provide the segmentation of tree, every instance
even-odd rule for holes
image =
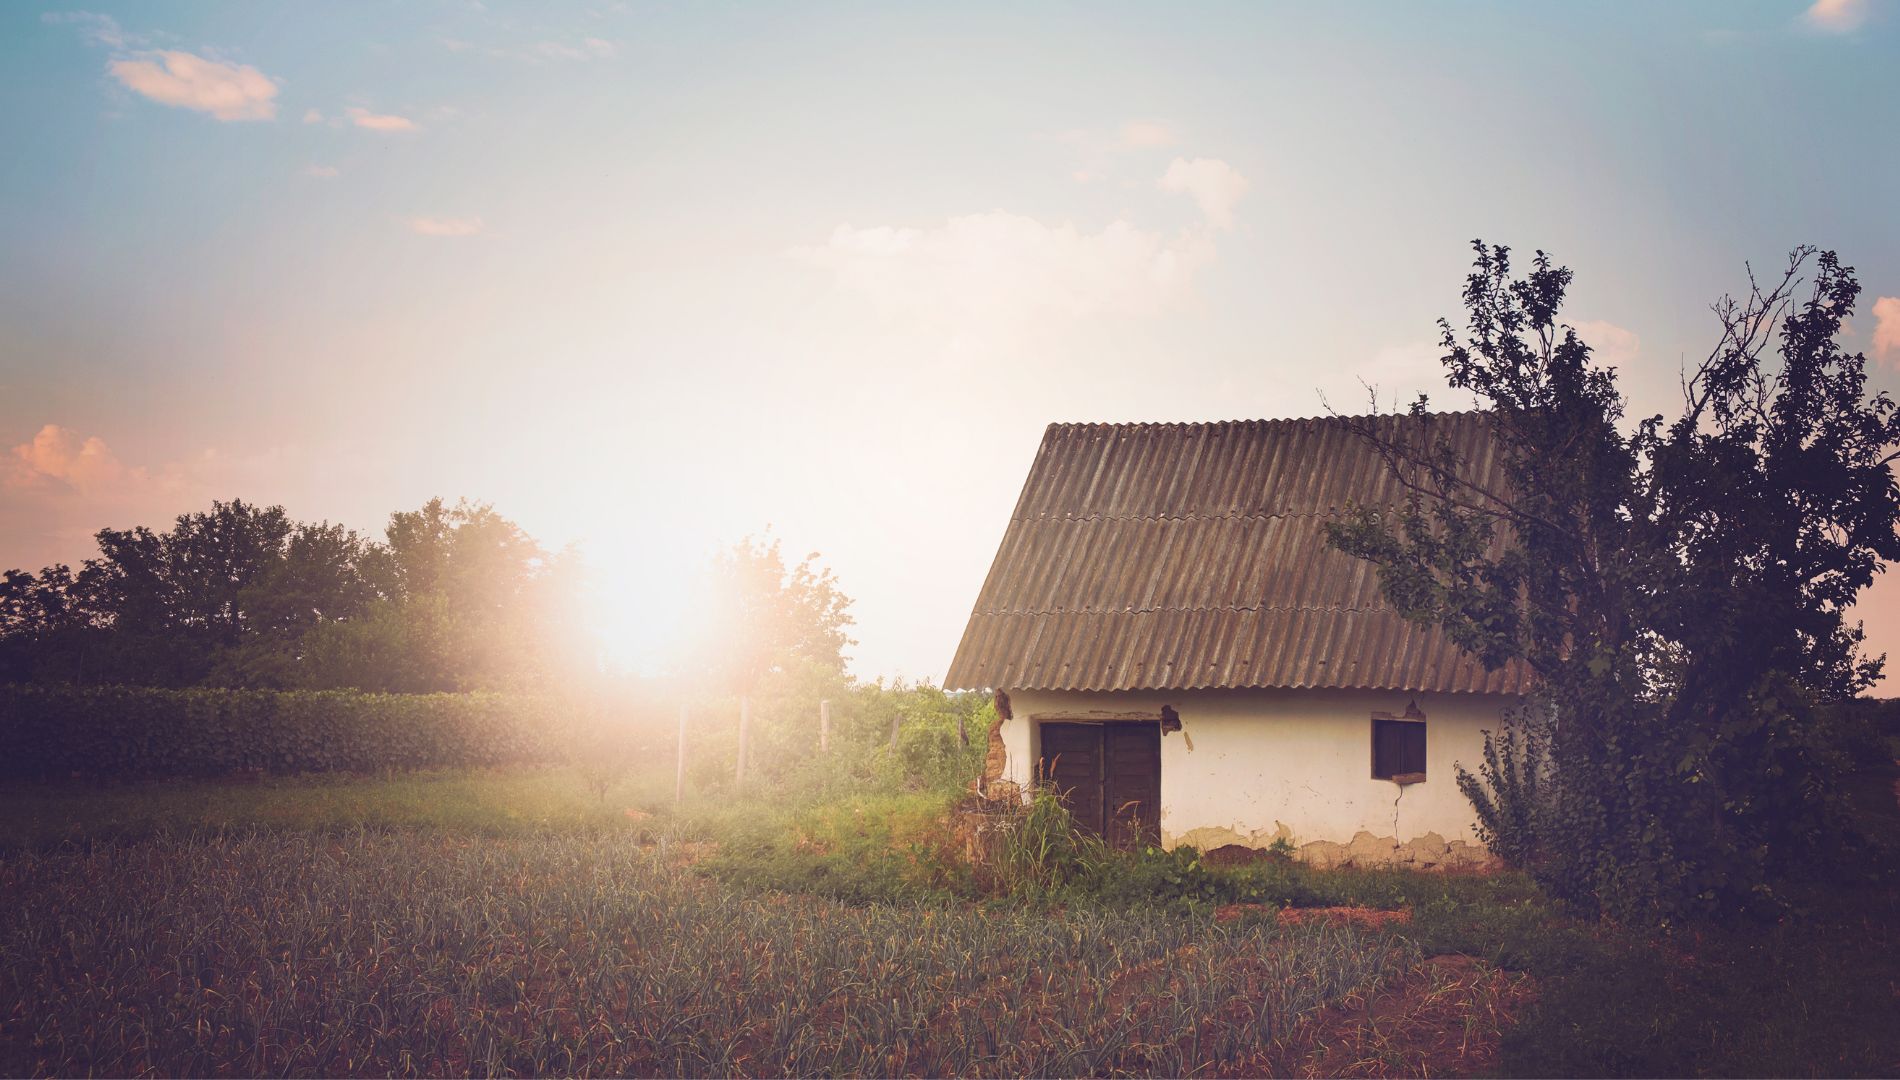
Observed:
[[[779,540],[748,537],[716,557],[706,666],[735,693],[745,695],[766,675],[803,663],[841,674],[845,665],[844,649],[855,642],[845,630],[853,621],[847,611],[852,601],[840,591],[831,570],[817,566],[818,553],[810,553],[794,567],[786,567]]]
[[[66,564],[44,568],[37,576],[10,569],[0,576],[0,681],[76,681],[76,667],[84,639],[91,628],[74,590],[74,574]]]
[[[1655,415],[1627,428],[1615,376],[1558,316],[1572,274],[1539,252],[1528,276],[1513,277],[1508,249],[1481,244],[1463,295],[1469,318],[1463,339],[1440,320],[1449,385],[1479,397],[1506,482],[1489,486],[1434,428],[1423,396],[1400,437],[1355,422],[1408,494],[1400,507],[1362,507],[1329,530],[1334,546],[1379,565],[1385,596],[1410,618],[1439,626],[1489,666],[1518,661],[1532,669],[1539,690],[1508,740],[1487,740],[1485,764],[1459,777],[1496,849],[1515,851],[1557,895],[1623,919],[1664,920],[1690,913],[1776,906],[1774,883],[1826,853],[1838,832],[1828,814],[1830,756],[1815,734],[1814,708],[1864,691],[1885,659],[1860,657],[1861,630],[1845,613],[1885,560],[1900,559],[1900,488],[1893,473],[1900,418],[1886,394],[1866,392],[1865,358],[1836,344],[1860,287],[1834,253],[1797,248],[1779,282],[1715,304],[1721,338],[1706,359],[1684,374],[1682,412],[1671,421]]]
[[[450,507],[436,497],[417,510],[392,513],[383,546],[368,545],[357,555],[355,576],[366,590],[381,597],[364,605],[356,616],[318,626],[305,639],[298,684],[315,688],[338,686],[399,692],[452,691],[511,687],[540,681],[556,659],[548,655],[561,641],[556,623],[564,609],[548,597],[550,583],[576,585],[529,535],[488,505],[463,500]]]
[[[385,546],[338,525],[293,522],[281,507],[260,507],[237,499],[176,518],[168,532],[141,527],[97,532],[99,554],[74,574],[65,566],[48,567],[36,577],[17,570],[0,577],[0,679],[172,686],[300,687],[422,691],[492,688],[548,681],[574,649],[559,630],[572,620],[573,592],[582,587],[564,557],[551,559],[517,526],[486,505],[433,499],[417,511],[392,514]]]

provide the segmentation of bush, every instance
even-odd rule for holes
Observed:
[[[247,772],[290,773],[503,765],[559,760],[564,745],[553,700],[490,694],[379,695],[352,691],[281,692],[202,689],[177,690],[123,687],[81,688],[0,685],[0,776],[16,780],[60,779],[75,775],[98,778],[133,779],[226,775]]]

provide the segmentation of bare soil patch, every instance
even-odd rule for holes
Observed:
[[[1502,1035],[1537,999],[1537,985],[1529,973],[1506,971],[1466,955],[1441,955],[1424,961],[1406,975],[1363,997],[1352,996],[1306,1018],[1262,1056],[1230,1074],[1301,1077],[1429,1077],[1491,1074],[1498,1069]]]

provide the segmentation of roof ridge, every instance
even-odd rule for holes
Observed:
[[[1229,427],[1248,427],[1392,419],[1411,419],[1414,415],[1406,411],[1368,414],[1332,414],[1292,417],[1233,418],[1217,420],[1147,421],[1052,421],[1047,426],[1047,430],[1175,430]],[[1423,415],[1430,419],[1460,419],[1489,415],[1489,410],[1465,409],[1459,410],[1429,411]]]
[[[1094,511],[1077,513],[1065,510],[1044,510],[1025,515],[1012,514],[1011,522],[1051,518],[1060,518],[1079,522],[1100,521],[1204,521],[1228,519],[1246,519],[1267,520],[1330,517],[1331,511],[1310,510],[1267,512],[1238,512],[1122,513]]]
[[[1102,608],[1009,608],[997,607],[976,609],[971,616],[1023,615],[1138,614],[1165,612],[1257,612],[1280,613],[1316,612],[1351,614],[1399,613],[1391,605],[1353,606],[1334,604],[1309,604],[1293,605],[1271,604],[1242,605],[1238,604],[1180,604],[1176,605],[1150,605],[1142,607]]]

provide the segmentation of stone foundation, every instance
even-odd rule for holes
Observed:
[[[1273,831],[1260,830],[1244,834],[1227,827],[1203,827],[1163,839],[1168,847],[1191,845],[1204,852],[1231,846],[1264,850],[1280,839],[1294,846],[1294,858],[1320,869],[1344,867],[1401,867],[1425,870],[1492,869],[1501,865],[1483,846],[1462,840],[1448,841],[1440,834],[1431,831],[1403,842],[1392,836],[1380,837],[1361,829],[1348,843],[1320,840],[1297,845],[1284,824]]]
[[[1349,843],[1316,841],[1301,845],[1296,852],[1298,858],[1318,868],[1349,866],[1405,867],[1425,870],[1496,868],[1497,860],[1484,847],[1461,840],[1448,841],[1437,833],[1427,833],[1400,844],[1396,837],[1376,837],[1368,831],[1359,831]]]

